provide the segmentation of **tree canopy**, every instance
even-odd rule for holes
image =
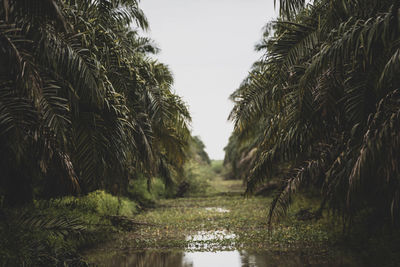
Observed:
[[[400,89],[399,77],[400,71],[400,37],[399,0],[360,0],[356,1],[324,0],[307,1],[299,0],[280,0],[280,16],[265,27],[263,38],[255,49],[265,52],[265,56],[254,64],[247,78],[231,97],[235,104],[230,116],[235,124],[235,130],[226,149],[225,163],[236,167],[246,156],[251,158],[249,170],[241,173],[247,183],[247,192],[253,192],[260,184],[280,176],[281,187],[270,208],[269,222],[285,213],[294,192],[300,188],[316,188],[322,195],[321,209],[326,208],[342,216],[345,225],[349,225],[358,214],[367,210],[370,217],[381,223],[398,223],[400,218]]]
[[[136,0],[92,0],[88,1],[72,0],[0,0],[0,93],[0,169],[2,173],[0,180],[0,195],[4,195],[4,204],[15,205],[31,201],[34,194],[46,197],[89,192],[100,188],[119,193],[124,191],[129,180],[139,173],[162,176],[166,180],[171,180],[171,173],[183,168],[190,133],[188,126],[190,116],[187,108],[180,97],[172,91],[173,76],[167,66],[159,62],[152,55],[159,50],[152,40],[141,36],[139,32],[148,28],[148,22]]]

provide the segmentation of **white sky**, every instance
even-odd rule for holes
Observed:
[[[226,120],[233,105],[228,99],[229,95],[238,87],[247,74],[251,66],[261,55],[254,52],[254,46],[261,38],[263,25],[276,17],[273,0],[142,0],[140,4],[150,22],[150,31],[148,35],[154,39],[162,50],[158,57],[160,61],[168,65],[174,74],[175,82],[174,89],[188,105],[193,118],[192,127],[193,135],[199,135],[202,140],[211,159],[223,159],[224,155],[223,149],[226,145],[233,128],[232,123]]]

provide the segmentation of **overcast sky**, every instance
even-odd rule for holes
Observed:
[[[276,17],[273,0],[141,0],[141,6],[150,22],[150,31],[148,35],[152,37],[162,50],[158,57],[160,61],[168,65],[174,74],[175,82],[174,88],[176,93],[181,96],[188,105],[192,116],[192,134],[200,136],[211,159],[223,159],[224,155],[223,149],[226,145],[233,128],[232,123],[226,120],[233,105],[228,99],[230,94],[238,87],[247,74],[253,62],[257,60],[261,55],[254,52],[254,45],[261,39],[262,29],[265,24]]]

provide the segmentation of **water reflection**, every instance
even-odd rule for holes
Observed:
[[[93,263],[97,266],[134,267],[185,267],[191,265],[185,265],[182,259],[184,258],[184,252],[174,252],[152,251],[131,252],[129,251],[115,251],[110,253],[109,251],[103,251],[103,253],[95,253],[98,255],[91,255],[88,260],[88,261]]]
[[[228,251],[234,248],[235,234],[226,230],[220,230],[216,231],[200,231],[193,235],[187,236],[186,240],[189,241],[187,250],[212,250],[215,244],[218,249],[227,251],[207,252],[197,251],[193,252],[183,251],[172,251],[150,250],[138,252],[139,251],[112,251],[98,250],[87,259],[99,266],[132,267],[234,267],[262,267],[283,266],[287,267],[312,266],[354,266],[354,263],[346,263],[345,257],[335,256],[333,260],[328,261],[326,256],[320,256],[305,254],[300,251],[279,253],[270,251],[258,252],[240,251],[236,250]]]
[[[236,237],[236,235],[226,230],[217,230],[215,231],[198,231],[196,234],[187,236],[186,239],[189,243],[187,247],[188,250],[212,250],[212,248],[216,248],[220,249],[225,250],[233,249],[235,244],[234,240]]]
[[[239,253],[236,251],[220,251],[218,252],[186,252],[183,259],[185,267],[195,267],[224,266],[228,266],[237,267],[241,266]]]
[[[224,230],[208,231],[199,231],[192,235],[186,236],[186,241],[188,241],[187,250],[195,252],[181,251],[165,251],[159,250],[131,251],[127,250],[123,251],[112,251],[98,250],[93,254],[88,257],[88,261],[92,262],[98,266],[133,267],[262,267],[283,266],[287,267],[314,266],[355,266],[354,262],[347,263],[344,257],[335,256],[332,260],[328,261],[327,257],[305,254],[300,251],[278,253],[269,251],[259,252],[254,252],[233,250],[235,243],[236,235],[225,229]],[[205,209],[215,212],[229,212],[229,210],[214,207]],[[203,252],[197,250],[212,250],[216,248],[225,251],[209,252]]]
[[[254,253],[246,251],[229,251],[207,252],[192,252],[160,251],[150,251],[134,252],[130,251],[109,253],[104,251],[101,255],[94,256],[93,259],[89,259],[99,266],[134,267],[225,267],[262,267],[283,266],[287,267],[312,266],[353,266],[354,263],[350,263],[339,257],[335,257],[333,262],[329,261],[323,258],[317,258],[303,255],[300,253],[274,253],[270,252]]]
[[[208,207],[206,208],[205,209],[205,210],[213,212],[223,213],[227,213],[231,211],[230,210],[220,207]]]

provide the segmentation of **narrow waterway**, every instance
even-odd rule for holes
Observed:
[[[111,242],[88,252],[86,256],[88,260],[99,266],[132,267],[229,267],[302,266],[358,266],[351,255],[344,255],[329,247],[329,239],[326,230],[316,222],[291,221],[290,223],[277,225],[272,233],[268,233],[267,226],[268,203],[272,199],[259,197],[245,198],[239,193],[234,194],[228,194],[189,198],[161,200],[157,208],[138,214],[134,219],[141,223],[129,232],[121,234]]]
[[[344,258],[337,258],[333,261],[329,262],[322,262],[316,261],[312,258],[305,256],[293,254],[283,254],[267,252],[268,251],[254,253],[246,251],[237,251],[197,252],[171,251],[150,251],[122,251],[108,255],[108,257],[101,257],[101,261],[96,262],[99,266],[140,267],[226,267],[262,267],[285,266],[291,267],[308,266],[354,266]]]

